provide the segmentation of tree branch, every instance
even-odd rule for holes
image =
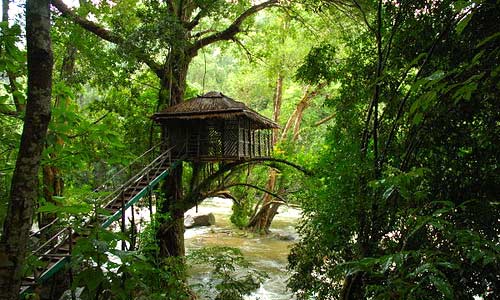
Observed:
[[[211,184],[216,180],[221,177],[227,172],[236,170],[236,169],[244,167],[248,165],[261,164],[267,162],[275,162],[287,165],[293,167],[298,170],[310,176],[311,172],[302,167],[288,161],[282,159],[272,158],[252,158],[223,165],[219,170],[205,178],[193,189],[186,195],[183,202],[184,208],[188,208],[188,206],[196,203],[201,196],[202,192],[210,189]],[[222,185],[218,188],[220,189]]]
[[[144,63],[150,67],[153,72],[160,76],[162,67],[153,60],[140,48],[136,46],[129,44],[126,39],[119,35],[105,28],[100,25],[85,18],[83,18],[78,15],[72,10],[61,0],[51,0],[52,5],[65,17],[70,19],[81,27],[106,41],[122,46],[126,45],[132,48],[132,51],[129,52],[140,61]]]
[[[260,191],[270,195],[280,200],[279,202],[273,202],[276,203],[287,204],[287,203],[286,199],[285,199],[279,195],[268,190],[252,184],[244,183],[232,183],[234,184],[225,185],[221,186],[216,189],[209,192],[205,194],[203,194],[203,198],[213,197],[216,196],[220,195],[227,196],[231,199],[239,204],[239,200],[238,200],[228,193],[229,192],[223,189],[225,189],[237,186],[243,186],[252,188]],[[200,202],[204,199],[198,199],[197,202]]]
[[[249,17],[258,12],[268,7],[275,6],[279,3],[278,0],[270,0],[260,4],[252,6],[244,12],[229,26],[224,30],[196,41],[192,47],[192,52],[194,53],[200,49],[208,45],[218,41],[227,40],[231,40],[235,35],[241,31],[240,25]]]
[[[58,11],[64,16],[70,19],[88,31],[89,31],[103,39],[112,43],[117,44],[122,44],[125,40],[120,36],[115,34],[114,32],[110,31],[95,23],[79,16],[72,10],[61,0],[51,0],[52,5],[57,8]]]
[[[335,113],[322,119],[316,122],[313,126],[316,127],[321,125],[327,122],[332,119],[337,115]]]
[[[375,30],[370,24],[368,20],[368,18],[365,11],[362,7],[358,1],[354,0],[353,2],[360,12],[362,14],[363,20],[368,29],[373,33],[375,32]]]
[[[192,35],[192,38],[199,38],[204,35],[212,32],[216,32],[215,30],[211,29],[206,29],[208,30],[204,30],[196,33]]]
[[[284,203],[288,203],[287,202],[284,198],[279,195],[275,193],[260,187],[258,187],[258,186],[246,183],[233,183],[235,184],[231,184],[224,186],[224,188],[228,188],[238,186],[244,186],[248,187],[253,188],[260,191],[270,195],[280,200]]]
[[[203,9],[201,9],[197,15],[188,23],[185,26],[185,28],[189,31],[190,31],[196,27],[199,23],[201,19],[205,16],[205,10]]]

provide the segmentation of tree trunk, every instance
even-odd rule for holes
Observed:
[[[2,0],[2,22],[8,22],[8,14],[9,4],[9,0]]]
[[[315,97],[324,86],[324,84],[321,84],[312,91],[310,86],[307,86],[301,99],[297,105],[294,111],[287,121],[282,133],[279,135],[279,139],[275,139],[274,142],[280,142],[284,140],[293,126],[293,137],[292,142],[296,142],[299,136],[300,127],[305,109],[309,106],[311,99]],[[256,210],[253,216],[248,223],[247,228],[255,232],[268,233],[273,220],[278,210],[282,203],[273,202],[273,197],[268,194],[264,194],[261,207],[256,207]],[[277,171],[271,168],[266,186],[266,190],[273,192],[275,191],[277,182]],[[279,121],[275,117],[279,117],[279,113],[273,116],[275,122]],[[281,100],[279,101],[275,100],[275,105],[281,105]],[[282,89],[282,86],[277,84],[278,88]],[[281,111],[275,107],[274,111]],[[281,96],[281,92],[275,94]]]
[[[282,101],[283,87],[283,82],[284,78],[282,74],[280,73],[279,72],[278,77],[276,83],[276,88],[274,104],[273,121],[278,123],[281,112]],[[275,128],[274,130],[273,128],[273,144],[274,144],[278,142],[279,134],[279,128]]]
[[[164,71],[162,74],[158,74],[160,79],[159,105],[160,109],[178,104],[183,101],[186,87],[186,81],[189,65],[192,59],[196,54],[191,53],[186,49],[174,47],[171,51],[166,60]]]
[[[182,164],[173,169],[170,176],[168,176],[163,187],[164,197],[163,203],[160,204],[159,209],[160,213],[163,215],[167,214],[169,216],[162,223],[156,234],[157,240],[159,244],[160,252],[160,257],[165,257],[176,256],[181,257],[185,255],[184,240],[184,210],[180,202],[182,199]]]
[[[19,151],[13,176],[11,188],[11,195],[0,246],[0,296],[0,300],[10,300],[18,298],[23,267],[27,250],[27,244],[32,223],[33,207],[37,198],[38,184],[38,173],[42,151],[50,118],[50,105],[52,81],[52,67],[53,63],[50,36],[50,17],[49,0],[28,0],[26,8],[26,27],[28,78],[28,98],[25,118]]]
[[[296,109],[296,112],[294,126],[293,137],[292,141],[295,142],[298,140],[299,136],[301,123],[303,118],[303,114],[305,110],[308,106],[309,105],[309,101],[302,101],[304,102],[300,102]]]
[[[255,213],[248,223],[247,228],[255,232],[268,233],[271,223],[280,205],[272,202],[273,197],[266,193],[263,196],[262,205],[259,211]],[[279,72],[276,84],[276,89],[274,103],[273,121],[278,123],[281,111],[283,88],[283,75]],[[266,186],[266,190],[273,192],[276,185],[276,169],[270,169],[268,180]],[[275,129],[273,133],[273,144],[279,142],[279,129]]]
[[[162,223],[159,228],[156,235],[160,250],[160,256],[163,257],[177,256],[181,257],[185,255],[184,240],[184,211],[181,201],[183,201],[182,192],[182,165],[174,169],[169,175],[165,181],[163,188],[164,194],[164,199],[160,206],[160,211],[163,215],[168,213],[171,218]],[[167,64],[164,75],[161,79],[161,85],[159,95],[159,107],[170,106],[175,105],[183,101],[186,85],[186,80],[189,64],[194,55],[183,49],[173,49],[167,60]],[[180,156],[184,154],[185,149],[173,149],[173,156]],[[162,140],[166,140],[166,136],[162,136]],[[167,133],[162,132],[163,135]]]
[[[274,197],[266,193],[263,197],[262,204],[258,212],[255,213],[248,223],[247,228],[255,232],[269,233],[269,229],[273,219],[276,214],[278,209],[281,204],[271,202]],[[266,190],[271,191],[275,189],[276,185],[277,173],[275,169],[270,169],[268,180],[266,186]]]

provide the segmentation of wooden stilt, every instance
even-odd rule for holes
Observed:
[[[153,205],[152,200],[152,190],[150,186],[148,189],[148,203],[150,215],[150,220],[152,220],[153,210],[152,203]]]
[[[131,251],[133,251],[135,247],[136,232],[135,215],[134,205],[132,205],[131,208],[132,217],[131,222],[131,239],[130,246],[128,250]]]
[[[126,223],[125,216],[125,200],[123,192],[121,194],[121,213],[122,211],[121,218],[121,231],[124,235],[125,234],[126,226],[125,221]],[[124,252],[126,249],[126,244],[125,240],[122,240],[121,248]]]
[[[69,260],[70,258],[68,274],[69,275],[70,287],[71,298],[72,300],[76,300],[76,296],[75,291],[73,287],[74,278],[73,274],[73,270],[72,266],[71,259],[73,244],[73,232],[71,227],[68,228],[69,234],[69,238],[68,236],[69,244],[68,248],[69,250]]]

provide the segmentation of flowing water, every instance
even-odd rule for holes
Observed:
[[[224,246],[239,248],[246,259],[254,265],[256,269],[266,272],[270,277],[252,294],[244,299],[249,300],[287,300],[294,299],[293,294],[285,288],[288,277],[286,267],[288,254],[291,246],[298,236],[294,228],[300,215],[300,210],[284,207],[280,208],[279,213],[275,218],[271,227],[271,234],[267,236],[254,235],[239,230],[230,223],[232,201],[220,198],[207,199],[198,208],[198,213],[214,213],[216,220],[216,224],[210,227],[202,227],[186,229],[185,236],[185,243],[187,254],[191,250],[203,247]],[[191,284],[206,282],[209,278],[207,271],[201,268],[192,268]],[[193,215],[194,210],[186,212]]]

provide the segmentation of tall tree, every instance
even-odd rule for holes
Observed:
[[[28,60],[28,98],[22,136],[11,187],[10,200],[0,245],[0,299],[10,300],[18,298],[21,281],[22,269],[25,259],[30,228],[32,224],[33,208],[38,195],[38,173],[42,151],[50,118],[50,105],[52,85],[52,67],[53,63],[50,34],[50,16],[49,1],[35,0],[28,0],[26,8],[26,32]]]
[[[227,2],[223,0],[211,1],[177,1],[173,0],[165,1],[149,0],[144,4],[125,1],[109,9],[128,15],[128,23],[123,21],[123,16],[116,17],[108,16],[107,20],[111,20],[107,27],[79,16],[76,12],[67,7],[62,0],[52,0],[52,4],[64,15],[99,37],[118,46],[125,55],[147,65],[150,70],[158,77],[160,84],[157,108],[178,104],[183,100],[186,88],[186,81],[189,65],[201,49],[211,44],[221,41],[237,40],[237,34],[242,31],[244,22],[259,11],[278,4],[278,0],[269,0],[250,6],[248,1]],[[183,232],[184,232],[183,219],[184,211],[179,204],[182,199],[182,165],[171,172],[170,177],[166,182],[164,189],[165,200],[160,207],[160,211],[169,213],[172,218],[159,229],[157,237],[160,241],[160,252],[164,255],[184,255]],[[230,23],[227,27],[224,22],[214,22],[209,25],[204,20],[213,20],[212,16]]]

